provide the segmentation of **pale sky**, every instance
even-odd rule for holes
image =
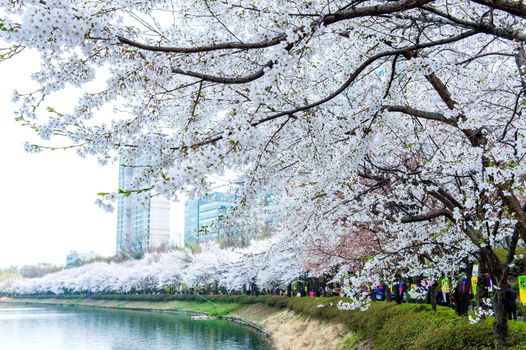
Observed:
[[[32,131],[24,128],[14,121],[15,106],[11,103],[12,90],[28,91],[34,83],[30,80],[31,73],[39,69],[38,56],[34,53],[25,51],[14,59],[0,63],[0,181],[1,190],[0,211],[0,268],[15,265],[42,263],[64,264],[66,256],[70,250],[85,252],[94,251],[105,256],[114,254],[116,237],[116,210],[112,213],[107,213],[94,204],[97,192],[114,192],[118,186],[118,166],[114,164],[102,167],[94,158],[81,158],[73,151],[58,151],[29,154],[24,151],[23,145],[26,140],[40,141]],[[172,203],[171,234],[183,231],[183,207],[181,203]],[[67,111],[75,100],[75,91],[58,96],[52,102],[53,107],[60,111]]]

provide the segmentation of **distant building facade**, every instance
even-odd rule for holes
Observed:
[[[124,254],[128,255],[141,256],[145,253],[170,243],[170,201],[160,196],[150,197],[146,204],[141,203],[137,195],[132,195],[126,196],[121,193],[118,198],[117,240],[116,245],[116,250],[117,254]],[[119,168],[119,189],[130,189],[131,183],[138,173],[140,168],[136,167],[126,167],[121,165]]]
[[[77,266],[81,264],[83,262],[91,260],[96,258],[100,256],[93,251],[92,251],[88,253],[80,253],[74,250],[71,250],[69,254],[66,257],[66,268]],[[40,266],[42,264],[39,264],[39,268]]]
[[[221,239],[224,235],[233,234],[235,229],[231,227],[226,227],[221,225],[221,220],[227,213],[230,208],[234,207],[236,196],[232,193],[214,192],[203,198],[185,201],[184,244],[189,245],[196,244],[211,240],[216,240]],[[213,227],[211,225],[215,223],[218,223]]]

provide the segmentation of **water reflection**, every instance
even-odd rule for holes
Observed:
[[[149,349],[156,350],[179,349],[210,349],[239,350],[243,349],[266,350],[270,348],[265,338],[253,330],[223,320],[192,320],[189,316],[163,313],[121,310],[111,310],[77,307],[44,307],[40,308],[30,307],[26,308],[12,305],[0,304],[0,336],[2,349],[19,350],[82,350],[86,349],[137,350]]]

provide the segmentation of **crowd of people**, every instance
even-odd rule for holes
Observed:
[[[401,303],[407,302],[412,303],[421,302],[455,308],[461,303],[468,301],[468,308],[473,308],[476,299],[485,300],[491,299],[496,291],[490,276],[486,274],[482,276],[482,283],[477,284],[477,278],[473,278],[470,284],[466,277],[459,280],[455,288],[451,288],[449,280],[423,282],[418,285],[411,282],[401,282],[390,284],[380,284],[370,287],[367,291],[371,301],[383,301]],[[248,295],[279,295],[291,297],[305,297],[336,296],[345,297],[345,283],[322,283],[318,277],[306,280],[299,280],[290,284],[284,289],[259,289],[254,285],[247,284],[244,293]],[[518,305],[517,300],[519,293],[508,282],[504,290],[504,297],[506,310],[509,320],[518,320]],[[423,300],[417,297],[417,293],[424,296]],[[478,296],[477,287],[483,287]]]

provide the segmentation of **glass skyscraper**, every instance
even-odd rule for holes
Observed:
[[[233,207],[235,203],[235,194],[231,193],[214,192],[210,194],[205,198],[201,198],[185,201],[185,208],[184,240],[186,245],[201,243],[205,241],[222,239],[224,235],[232,234],[233,228],[222,226],[221,219],[225,216],[229,209]],[[216,222],[217,223],[212,229],[211,225]]]
[[[158,196],[150,197],[145,205],[140,203],[139,197],[134,194],[127,196],[119,193],[118,202],[117,240],[116,249],[117,254],[125,254],[135,256],[141,256],[148,252],[165,244],[169,244],[170,238],[170,201],[162,197]],[[126,167],[121,165],[119,168],[119,188],[125,190],[129,190],[134,177],[138,175],[140,167]]]

